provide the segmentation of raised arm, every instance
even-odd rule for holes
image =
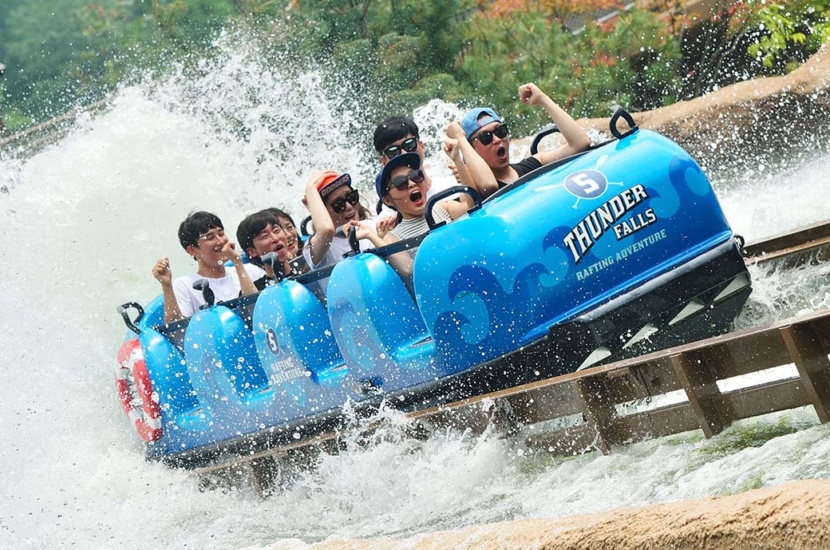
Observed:
[[[565,144],[551,151],[537,153],[534,157],[538,159],[543,165],[586,150],[590,145],[590,139],[585,131],[574,121],[572,117],[554,102],[548,95],[543,92],[532,82],[519,87],[519,97],[522,102],[528,105],[537,105],[542,106],[566,140]]]
[[[179,307],[172,285],[172,273],[168,258],[160,258],[156,263],[152,269],[152,275],[161,283],[164,306],[164,323],[169,324],[184,318]]]
[[[241,292],[244,296],[258,292],[253,282],[248,274],[243,262],[241,256],[235,247],[235,243],[228,241],[222,249],[222,251],[232,262],[236,271],[240,286]]]
[[[480,156],[466,138],[464,131],[459,121],[454,121],[444,130],[448,138],[445,142],[444,150],[453,161],[456,167],[459,181],[463,184],[476,188],[483,199],[498,191],[498,183],[492,170]]]
[[[306,186],[304,201],[310,213],[314,227],[314,232],[305,246],[309,246],[313,265],[315,266],[321,263],[327,254],[335,235],[336,229],[320,194],[317,188],[318,184],[326,177],[337,173],[330,171],[322,171],[314,173]]]

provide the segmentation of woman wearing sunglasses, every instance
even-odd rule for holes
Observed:
[[[461,120],[461,126],[469,143],[473,146],[473,150],[485,161],[492,171],[500,188],[514,182],[522,176],[541,166],[586,150],[590,145],[590,139],[584,130],[546,94],[532,82],[519,87],[519,98],[522,103],[542,107],[565,139],[566,143],[551,151],[540,152],[511,165],[509,155],[509,130],[501,117],[492,108],[475,108],[468,111]],[[485,197],[496,190],[483,190]],[[469,164],[469,155],[465,155],[465,159]]]
[[[369,210],[359,202],[359,192],[353,188],[350,174],[341,174],[331,171],[314,173],[306,188],[304,203],[310,211],[314,230],[301,251],[311,269],[318,269],[339,262],[351,249],[348,239],[348,235],[352,227],[357,228],[361,250],[381,246],[386,243],[381,239],[395,223],[395,219],[391,217],[376,222],[370,218]],[[325,281],[320,281],[322,287],[325,292]]]
[[[386,236],[384,240],[388,243],[415,237],[425,233],[429,230],[425,217],[426,204],[431,185],[431,181],[421,166],[421,157],[416,153],[406,153],[395,157],[386,164],[376,182],[376,190],[383,203],[399,213],[399,223]],[[433,210],[433,216],[436,221],[450,221],[466,213],[472,205],[470,197],[463,194],[458,200],[447,200],[437,205]],[[410,249],[410,255],[414,256],[415,251]]]

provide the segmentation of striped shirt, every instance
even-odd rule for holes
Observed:
[[[425,216],[421,216],[416,218],[402,220],[390,233],[396,236],[400,240],[404,240],[419,236],[428,232],[429,228]],[[439,206],[433,209],[433,216],[436,223],[443,221],[448,222],[453,220],[446,211]],[[417,249],[412,249],[408,251],[414,259]]]

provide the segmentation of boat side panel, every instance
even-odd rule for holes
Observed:
[[[310,413],[328,409],[341,405],[345,398],[342,381],[347,372],[344,361],[337,347],[326,311],[315,295],[304,286],[292,281],[284,281],[263,291],[257,299],[253,317],[253,331],[259,360],[269,378],[271,386],[278,394],[279,408],[286,419],[298,418]]]
[[[327,299],[332,328],[350,371],[350,378],[357,387],[374,387],[389,391],[413,385],[436,376],[432,366],[433,344],[429,333],[411,295],[393,268],[382,259],[372,254],[361,254],[343,260],[336,265],[328,282]]]
[[[616,142],[610,143],[546,173],[487,204],[481,210],[432,232],[422,243],[415,264],[415,288],[422,313],[436,341],[438,360],[446,371],[461,370],[525,345],[553,324],[590,309],[654,277],[731,238],[732,234],[707,178],[691,157],[673,142],[652,132],[642,130]]]
[[[168,338],[152,328],[144,328],[139,337],[153,391],[153,395],[158,401],[162,423],[162,437],[153,443],[159,453],[163,449],[170,449],[172,453],[181,448],[184,443],[180,436],[190,433],[203,433],[210,429],[210,420],[203,409],[190,380],[184,357],[180,350],[172,344]]]
[[[205,414],[210,420],[210,431],[205,433],[191,433],[187,443],[188,447],[252,431],[267,417],[268,408],[273,404],[275,397],[257,357],[253,336],[245,323],[237,313],[221,305],[195,313],[188,324],[184,342],[188,372],[196,394],[201,402]]]

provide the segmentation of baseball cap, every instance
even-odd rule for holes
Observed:
[[[416,153],[405,153],[390,159],[376,178],[375,183],[376,189],[379,199],[384,196],[384,189],[391,179],[392,170],[402,166],[407,166],[414,170],[420,169],[421,163],[420,155]]]
[[[325,198],[329,194],[341,186],[346,185],[351,187],[351,178],[348,173],[340,174],[332,173],[321,180],[317,185],[317,189],[320,194],[321,198]]]
[[[493,122],[503,122],[503,120],[492,108],[473,108],[466,112],[461,121],[461,126],[465,133],[467,139],[469,140],[478,129]],[[482,113],[487,116],[481,117]]]

